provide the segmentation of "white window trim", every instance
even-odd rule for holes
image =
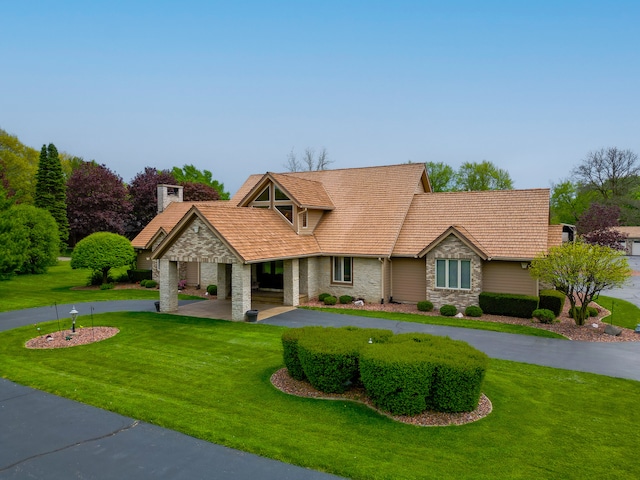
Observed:
[[[472,286],[472,261],[469,259],[459,259],[439,258],[435,258],[435,288],[440,289],[470,291]],[[449,273],[450,269],[449,265],[451,261],[457,262],[458,276],[458,286],[456,287],[449,286]],[[469,288],[465,288],[460,286],[462,283],[462,262],[466,262],[469,262]],[[445,286],[438,286],[438,261],[445,261]]]

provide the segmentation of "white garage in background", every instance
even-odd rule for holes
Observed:
[[[625,248],[627,255],[640,256],[640,226],[622,226],[615,229],[627,235],[626,243]]]

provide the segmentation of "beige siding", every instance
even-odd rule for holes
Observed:
[[[426,265],[424,259],[396,258],[391,261],[392,292],[393,300],[400,302],[418,302],[426,299]]]
[[[138,252],[137,257],[136,268],[141,269],[146,269],[151,270],[153,265],[152,266],[152,261],[150,257],[152,253],[150,250],[145,250]]]
[[[195,286],[200,284],[199,266],[199,262],[186,262],[186,277],[187,285],[191,286]]]
[[[532,295],[538,295],[538,290],[537,281],[530,276],[528,269],[522,267],[521,262],[491,261],[487,262],[483,262],[483,291],[487,292]]]

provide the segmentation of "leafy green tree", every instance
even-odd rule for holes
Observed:
[[[19,141],[17,137],[9,134],[0,128],[0,184],[5,190],[8,197],[13,199],[17,203],[33,204],[34,200],[35,184],[35,177],[38,164],[38,151],[23,144]]]
[[[185,165],[181,168],[177,167],[173,167],[171,173],[178,184],[185,185],[188,183],[196,183],[210,186],[218,192],[218,198],[222,200],[228,200],[230,197],[229,192],[225,192],[223,183],[218,182],[217,180],[213,179],[212,172],[208,170],[201,171],[193,165]]]
[[[556,184],[553,184],[551,190],[550,206],[551,212],[551,223],[556,224],[564,223],[568,224],[575,225],[580,217],[588,208],[590,204],[596,197],[593,192],[584,189],[574,182],[570,180],[564,180]]]
[[[83,165],[86,163],[91,163],[97,165],[97,163],[93,160],[89,162],[85,162],[83,158],[81,157],[71,155],[65,152],[61,152],[59,156],[65,180],[67,183],[73,173]]]
[[[61,249],[65,247],[69,236],[69,225],[67,217],[66,196],[66,188],[64,175],[58,153],[55,145],[49,143],[48,147],[44,145],[41,150],[36,179],[35,206],[49,211],[57,223]]]
[[[19,267],[18,272],[24,274],[38,274],[45,273],[48,267],[56,264],[59,251],[59,240],[56,222],[48,211],[29,205],[17,205],[9,209],[10,214],[16,219],[27,232],[26,247],[26,256],[21,266]]]
[[[568,298],[572,309],[574,321],[580,326],[585,324],[585,320],[588,316],[588,306],[602,290],[613,287],[619,287],[623,285],[631,274],[631,270],[623,253],[605,246],[584,243],[578,242],[566,242],[560,246],[551,248],[547,254],[540,254],[531,262],[530,273],[533,277],[547,283],[552,284]]]
[[[96,272],[101,272],[103,279],[103,284],[108,282],[108,274],[111,268],[116,268],[131,265],[135,260],[135,253],[130,241],[123,236],[114,233],[106,232],[98,232],[90,235],[79,242],[75,247],[72,253],[71,262],[71,268],[88,268]]]
[[[455,190],[455,186],[456,172],[452,167],[442,162],[427,162],[425,164],[433,192],[443,192]]]
[[[0,280],[5,280],[11,278],[23,264],[27,256],[27,245],[28,231],[13,214],[12,209],[13,201],[7,198],[6,193],[0,185]]]
[[[498,190],[508,190],[513,188],[513,183],[508,172],[495,166],[493,163],[486,160],[480,163],[465,162],[458,170],[456,174],[456,190],[463,191]]]

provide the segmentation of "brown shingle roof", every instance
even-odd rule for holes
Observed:
[[[547,251],[549,240],[549,189],[533,189],[527,190],[460,192],[434,193],[415,196],[394,250],[394,255],[403,256],[417,256],[431,243],[450,227],[463,228],[467,238],[472,239],[478,248],[487,254],[487,258],[500,259],[530,259],[540,252]]]
[[[212,203],[195,206],[201,218],[230,245],[233,250],[246,262],[252,262],[270,259],[279,259],[317,255],[320,250],[314,236],[300,236],[295,233],[277,211],[273,210],[247,207],[225,207]]]
[[[620,227],[615,227],[615,230],[627,235],[630,238],[640,238],[640,226],[618,226]]]
[[[343,169],[291,173],[286,175],[321,183],[335,206],[334,210],[326,213],[314,233],[323,254],[333,254],[383,256],[390,255],[408,209],[415,192],[428,188],[424,164],[402,164],[389,166]]]
[[[147,225],[131,242],[134,248],[143,249],[149,249],[153,240],[161,230],[168,234],[190,209],[194,205],[207,204],[212,202],[172,202],[167,206],[163,212],[155,216]],[[217,201],[221,205],[229,203],[225,201]]]

